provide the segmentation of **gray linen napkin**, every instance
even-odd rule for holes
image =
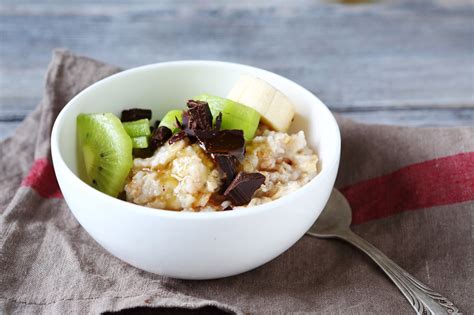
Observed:
[[[96,313],[134,309],[137,314],[149,308],[156,310],[194,310],[202,312],[258,313],[265,312],[311,312],[317,314],[408,314],[412,312],[409,305],[395,287],[369,259],[355,249],[341,242],[321,240],[305,236],[294,246],[276,259],[257,269],[237,276],[212,281],[183,281],[143,272],[122,262],[105,251],[82,229],[61,197],[50,161],[50,133],[55,117],[68,100],[90,84],[120,70],[111,66],[61,50],[57,50],[47,72],[44,98],[36,110],[22,123],[13,136],[0,144],[0,312],[47,314]],[[472,291],[473,280],[472,231],[474,200],[474,128],[412,128],[366,125],[339,118],[343,141],[342,160],[337,183],[352,205],[355,223],[354,230],[375,245],[420,280],[442,293],[468,314],[473,314]]]

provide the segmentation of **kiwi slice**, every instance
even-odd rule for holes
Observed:
[[[182,110],[172,110],[168,112],[167,112],[160,122],[159,127],[163,126],[169,128],[173,133],[173,134],[179,130],[179,129],[176,123],[176,118],[181,124],[182,120]]]
[[[231,100],[211,95],[203,94],[193,98],[193,100],[206,101],[209,105],[212,114],[215,119],[220,112],[222,113],[222,120],[221,129],[236,129],[243,130],[245,140],[248,141],[252,140],[258,127],[260,119],[260,114],[255,110],[242,104],[235,102]]]
[[[138,136],[140,137],[135,137],[131,138],[132,142],[132,147],[135,148],[143,149],[148,147],[149,145],[149,141],[147,136]]]
[[[139,119],[139,120],[128,122],[124,122],[122,123],[125,130],[129,136],[133,138],[133,137],[148,136],[151,134],[150,127],[150,123],[148,119]]]
[[[78,167],[84,171],[80,176],[84,181],[93,187],[111,196],[116,197],[123,189],[125,180],[128,175],[133,163],[132,152],[132,141],[118,118],[111,113],[102,113],[100,114],[79,114],[77,117],[77,131],[79,151],[83,155],[79,158],[83,163]]]

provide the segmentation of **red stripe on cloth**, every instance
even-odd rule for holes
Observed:
[[[407,166],[389,174],[364,181],[342,188],[341,191],[348,200],[352,208],[353,218],[353,224],[358,224],[371,220],[386,217],[400,212],[467,201],[474,200],[474,151],[431,160]]]
[[[62,194],[59,187],[52,164],[51,165],[50,161],[46,158],[35,160],[26,178],[22,181],[22,186],[29,187],[33,189],[41,196],[45,198],[62,198]]]

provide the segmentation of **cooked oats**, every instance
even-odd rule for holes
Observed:
[[[216,205],[208,201],[212,194],[219,191],[222,181],[221,175],[212,159],[196,144],[190,144],[186,138],[170,145],[168,143],[158,149],[152,157],[144,159],[135,158],[133,168],[125,187],[127,200],[137,204],[155,208],[189,211],[210,211],[221,210],[229,206],[229,201]],[[303,131],[290,135],[286,133],[267,130],[263,130],[254,139],[247,144],[245,157],[241,164],[241,170],[248,172],[260,172],[266,177],[265,182],[255,193],[253,198],[246,207],[262,204],[279,198],[298,189],[317,175],[318,156],[308,147]]]

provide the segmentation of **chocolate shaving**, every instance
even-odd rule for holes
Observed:
[[[185,138],[186,137],[186,133],[183,131],[182,131],[175,133],[169,140],[168,142],[170,145],[176,142]]]
[[[151,138],[150,145],[153,149],[153,151],[158,147],[163,145],[167,140],[171,138],[172,134],[172,132],[168,127],[164,126],[160,126],[154,131]]]
[[[208,130],[212,129],[212,120],[213,120],[211,111],[207,102],[203,102],[199,101],[189,100],[187,104],[188,107],[186,123],[184,123],[184,114],[183,117],[183,124],[187,130],[193,131],[198,130]]]
[[[216,130],[220,130],[221,129],[222,121],[222,112],[219,112],[218,116],[216,118],[215,124],[215,128]]]
[[[224,196],[228,197],[232,201],[233,205],[238,206],[244,205],[248,204],[251,200],[255,192],[265,181],[265,176],[260,173],[251,173],[239,172],[231,183],[224,192]]]
[[[194,130],[188,129],[190,117],[188,113],[188,111],[183,111],[182,116],[182,123],[179,125],[178,125],[181,130],[185,131],[187,135],[194,136]]]
[[[245,141],[242,130],[203,130],[205,131],[196,130],[195,134],[198,139],[207,153],[212,154],[228,155],[232,155],[240,159],[243,158],[245,151]]]
[[[175,116],[175,121],[177,128],[182,129],[183,129],[183,126],[179,120],[177,116]]]
[[[124,122],[135,121],[141,119],[151,119],[152,115],[152,111],[148,109],[132,108],[134,109],[123,110],[121,114],[121,121]]]
[[[219,168],[222,172],[224,175],[224,183],[222,187],[222,192],[226,191],[225,190],[230,184],[235,177],[237,173],[238,160],[235,156],[227,155],[214,155],[214,160]]]

